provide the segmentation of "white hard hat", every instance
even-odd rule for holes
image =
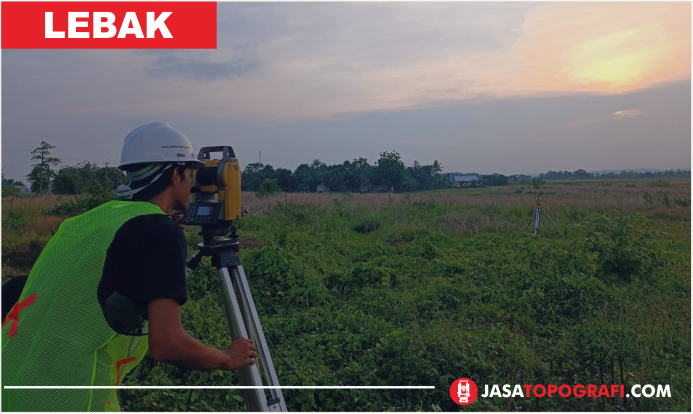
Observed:
[[[193,163],[193,169],[205,167],[195,156],[193,147],[190,141],[183,133],[163,122],[155,122],[135,129],[127,135],[123,146],[119,168],[129,165],[138,164],[177,162]]]

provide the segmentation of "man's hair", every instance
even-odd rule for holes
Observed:
[[[170,184],[171,178],[174,171],[178,174],[181,179],[185,179],[185,170],[190,167],[190,163],[185,163],[184,165],[174,164],[172,168],[165,169],[160,177],[143,189],[132,196],[132,201],[147,201],[164,191]],[[125,167],[124,170],[130,172],[136,171],[140,170],[146,166],[145,164],[133,164],[135,165]],[[134,181],[132,187],[137,187]]]

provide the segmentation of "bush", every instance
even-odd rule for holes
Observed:
[[[654,197],[651,193],[647,192],[646,191],[643,195],[643,198],[647,206],[654,204]]]
[[[2,222],[2,227],[7,229],[12,230],[18,231],[24,228],[27,224],[27,220],[25,216],[19,213],[10,212],[6,218]]]
[[[672,184],[669,182],[662,179],[657,179],[649,182],[648,185],[654,187],[672,187]]]
[[[674,203],[682,207],[690,207],[691,205],[691,200],[689,199],[676,199]]]
[[[545,181],[541,178],[539,177],[535,177],[531,180],[530,184],[533,189],[540,189],[545,185]]]
[[[115,197],[111,194],[103,193],[101,194],[85,194],[77,197],[76,200],[59,204],[47,210],[45,214],[47,215],[60,216],[73,216],[81,214],[102,204],[115,199]]]
[[[259,189],[255,195],[259,198],[264,198],[273,195],[281,193],[281,189],[276,179],[265,179],[261,184]]]
[[[370,218],[362,221],[357,224],[353,227],[353,230],[359,233],[364,234],[368,234],[379,229],[380,229],[381,225],[380,221]]]
[[[652,240],[654,232],[645,231],[645,227],[649,222],[645,217],[637,216],[606,214],[593,221],[577,226],[588,229],[585,237],[574,242],[574,249],[582,249],[594,255],[602,277],[615,276],[619,279],[629,281],[635,276],[652,277],[656,268],[663,264],[665,260]]]
[[[664,193],[661,198],[661,201],[662,205],[668,208],[670,208],[672,207],[672,203],[668,195],[669,194]]]
[[[2,197],[15,197],[20,195],[21,193],[21,187],[13,185],[2,185],[1,192],[2,190]]]

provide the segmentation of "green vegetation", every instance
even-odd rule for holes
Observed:
[[[263,198],[268,196],[275,195],[281,192],[281,189],[278,184],[276,180],[272,179],[265,179],[260,186],[256,194],[259,198]]]
[[[455,411],[461,409],[449,399],[448,389],[455,378],[468,377],[480,384],[670,384],[672,398],[570,398],[480,399],[461,410],[600,411],[604,410],[691,411],[691,309],[690,180],[673,180],[674,186],[657,188],[649,203],[642,196],[652,186],[615,181],[609,187],[590,180],[588,185],[544,185],[541,191],[529,188],[516,195],[517,186],[455,190],[406,195],[306,195],[304,199],[269,196],[259,200],[244,192],[244,203],[251,211],[239,224],[244,265],[282,385],[435,385],[436,390],[355,391],[321,390],[284,390],[289,410],[344,411]],[[185,329],[207,343],[220,348],[230,343],[215,269],[205,262],[189,277],[189,301],[182,309]],[[121,403],[137,411],[244,411],[241,391],[145,390],[119,392]],[[237,372],[185,372],[148,358],[125,379],[124,385],[239,385]],[[3,199],[3,237],[3,259],[7,241],[25,240],[11,237],[49,216],[12,207]],[[522,231],[530,218],[535,194],[549,195],[543,201],[566,238],[562,239],[547,222],[535,238]],[[194,227],[185,230],[190,248],[200,240]]]
[[[36,160],[37,162],[33,167],[29,175],[27,175],[27,179],[31,185],[31,189],[32,193],[45,194],[50,187],[56,172],[52,170],[51,165],[56,166],[62,161],[58,158],[50,156],[50,150],[56,147],[52,146],[44,141],[42,141],[38,147],[31,151],[32,156],[30,160]]]
[[[2,177],[2,197],[15,197],[20,195],[24,183],[20,181],[16,181],[13,179],[6,179],[3,172]]]

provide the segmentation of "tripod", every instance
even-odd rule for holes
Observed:
[[[263,386],[263,380],[258,365],[262,367],[269,386],[280,386],[260,321],[246,277],[238,255],[240,245],[239,244],[235,226],[226,226],[218,228],[202,227],[203,242],[198,244],[198,250],[185,265],[192,271],[199,265],[202,257],[212,257],[212,263],[217,269],[219,273],[226,316],[233,339],[240,337],[250,338],[254,339],[259,357],[259,364],[251,365],[247,365],[240,370],[240,381],[243,386]],[[288,412],[280,388],[273,388],[269,390],[272,398],[268,401],[265,389],[242,389],[243,395],[247,410],[255,412],[266,411],[275,411]],[[217,239],[216,236],[226,233],[230,229],[231,231],[228,238]]]
[[[535,224],[533,235],[538,235],[539,229],[540,219],[540,215],[542,211],[543,211],[561,236],[563,238],[565,238],[556,225],[548,213],[545,208],[542,207],[541,202],[541,196],[536,196],[535,201],[536,199],[536,206],[534,210],[533,216],[526,228],[526,231],[530,226],[533,220]]]

